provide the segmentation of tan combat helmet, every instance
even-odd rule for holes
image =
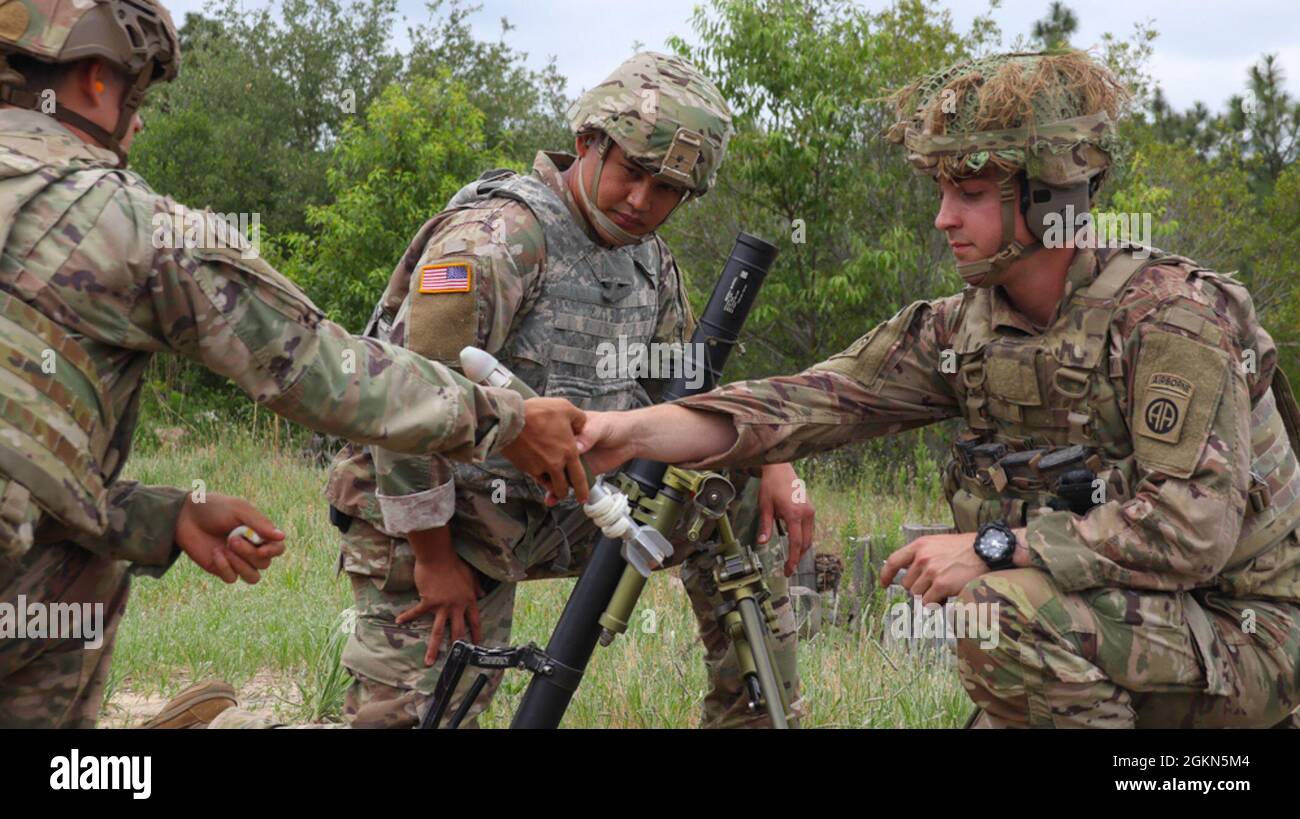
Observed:
[[[679,57],[644,51],[619,66],[607,79],[582,95],[569,110],[568,117],[574,134],[598,133],[602,136],[595,150],[599,162],[590,187],[578,185],[585,209],[604,231],[623,243],[638,243],[649,237],[636,237],[620,228],[595,207],[596,194],[611,141],[618,144],[628,157],[645,168],[654,177],[688,191],[684,197],[704,195],[713,184],[733,131],[730,110],[716,86],[689,62]]]
[[[1073,229],[1067,208],[1076,216],[1086,213],[1120,146],[1114,125],[1130,95],[1111,73],[1084,52],[1065,49],[1047,52],[1001,54],[960,62],[893,94],[899,120],[886,136],[907,150],[907,158],[917,171],[947,182],[972,176],[991,166],[1003,172],[998,180],[1002,211],[1002,243],[996,256],[957,267],[971,285],[989,288],[1001,282],[1010,264],[1041,247],[1042,237],[1054,222]],[[1017,203],[1036,242],[1025,246],[1015,240],[1015,210]],[[1023,174],[1018,204],[1014,180],[1017,174]]]
[[[0,101],[18,107],[40,111],[48,110],[36,93],[23,87],[24,79],[5,62],[9,55],[21,55],[52,64],[64,64],[90,58],[103,58],[133,81],[123,101],[116,128],[110,132],[56,102],[52,116],[89,134],[116,154],[124,167],[127,159],[121,145],[148,87],[155,82],[171,82],[178,74],[180,58],[179,40],[169,12],[156,0],[0,0]]]

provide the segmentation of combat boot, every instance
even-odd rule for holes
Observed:
[[[141,727],[148,729],[206,728],[221,713],[238,705],[235,689],[227,683],[217,680],[208,680],[191,685],[167,703],[161,711]]]

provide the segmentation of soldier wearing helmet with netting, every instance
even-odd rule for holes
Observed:
[[[1084,219],[1119,147],[1114,125],[1127,95],[1109,72],[1082,51],[1000,55],[964,61],[895,94],[900,121],[888,132],[918,170],[935,178],[941,195],[935,226],[945,233],[968,287],[956,296],[912,303],[840,354],[797,375],[729,385],[713,393],[630,413],[590,414],[580,439],[592,468],[605,469],[631,456],[709,468],[785,460],[954,417],[964,421],[943,478],[957,533],[922,537],[890,556],[881,574],[886,585],[907,568],[901,584],[930,604],[956,599],[959,674],[980,711],[976,725],[1049,727],[1268,726],[1284,721],[1300,699],[1300,429],[1300,411],[1245,287],[1188,259],[1141,246],[1102,247]],[[980,605],[996,615],[996,632],[974,635]]]
[[[566,398],[583,409],[613,410],[649,405],[667,382],[668,373],[647,373],[603,359],[601,351],[688,342],[694,327],[680,271],[657,229],[685,200],[705,195],[713,184],[733,129],[728,108],[715,86],[690,64],[676,57],[646,52],[633,57],[575,103],[569,113],[577,154],[539,152],[529,175],[493,170],[467,186],[419,232],[393,275],[373,320],[385,338],[453,367],[462,348],[472,345],[492,353],[542,395]],[[360,617],[342,658],[354,677],[345,708],[352,725],[413,727],[427,706],[451,641],[465,636],[480,644],[509,645],[516,584],[525,579],[574,576],[582,570],[599,533],[572,501],[548,510],[543,492],[501,460],[454,468],[439,459],[397,457],[381,448],[348,447],[335,459],[327,492],[343,533],[343,565],[351,579]],[[812,536],[811,506],[801,500],[790,466],[773,466],[747,488],[744,536],[759,538],[781,620],[776,649],[794,701],[796,629],[785,576]],[[735,658],[712,610],[722,601],[712,583],[708,554],[698,551],[687,556],[680,572],[700,623],[711,678],[702,721],[705,725],[754,725]],[[783,556],[772,517],[791,526],[792,554]],[[498,671],[469,715],[480,713],[501,681]],[[248,723],[234,712],[213,723],[216,728]],[[457,711],[461,690],[447,713]]]
[[[50,628],[23,640],[10,627],[0,632],[0,726],[94,726],[132,573],[162,574],[183,550],[200,566],[227,581],[253,581],[283,549],[283,534],[246,502],[211,493],[119,481],[136,425],[142,384],[152,353],[173,351],[229,378],[269,409],[315,429],[414,453],[444,452],[480,459],[504,446],[534,474],[563,467],[561,459],[535,470],[534,434],[558,441],[570,434],[577,411],[561,402],[528,403],[528,435],[520,436],[526,409],[516,394],[478,388],[421,356],[353,336],[331,323],[299,289],[259,259],[245,238],[212,213],[188,211],[157,193],[124,166],[140,122],[138,110],[149,85],[175,78],[181,58],[176,33],[166,9],[151,0],[6,0],[0,3],[0,447],[0,602],[10,611],[46,610]],[[92,612],[102,605],[100,625],[50,633],[58,611]],[[157,238],[185,232],[202,225],[204,240],[173,246]],[[259,548],[231,530],[248,524],[268,542]]]

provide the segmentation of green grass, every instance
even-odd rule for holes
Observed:
[[[348,678],[338,662],[342,644],[340,613],[352,603],[346,579],[336,575],[339,538],[328,522],[323,498],[324,470],[249,433],[230,433],[220,442],[159,449],[131,461],[129,477],[149,483],[192,487],[195,480],[205,481],[207,491],[250,498],[288,534],[288,549],[256,586],[227,586],[182,558],[162,580],[137,579],[118,640],[106,700],[110,707],[131,698],[168,696],[193,679],[214,676],[263,692],[264,709],[285,722],[337,719]],[[800,646],[800,674],[811,727],[951,727],[961,725],[971,708],[953,668],[880,647],[884,602],[874,593],[866,596],[864,615],[848,627],[826,624],[818,635]],[[694,619],[679,580],[670,573],[658,573],[647,586],[632,628],[611,647],[598,650],[564,723],[574,727],[688,727],[696,725],[706,677]],[[896,547],[901,523],[948,520],[937,484],[905,470],[850,479],[828,473],[809,481],[809,495],[817,509],[818,549],[841,553],[849,535],[870,534],[888,548]],[[559,580],[522,583],[516,603],[515,642],[544,644],[574,581]],[[479,721],[486,727],[507,726],[527,682],[526,673],[510,673],[490,710]],[[934,474],[921,452],[915,474]],[[654,629],[647,631],[646,609],[654,611]],[[850,586],[852,572],[846,568],[842,589]]]

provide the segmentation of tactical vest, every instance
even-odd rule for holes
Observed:
[[[499,198],[512,199],[526,205],[539,222],[545,238],[546,254],[540,293],[534,302],[519,316],[498,357],[542,396],[566,398],[581,409],[601,411],[628,409],[650,403],[634,372],[620,371],[608,351],[647,345],[652,341],[658,322],[658,279],[662,262],[656,241],[610,249],[591,241],[562,199],[535,175],[500,177],[477,184],[475,197],[452,200],[468,208]]]
[[[1152,251],[1146,260],[1123,250],[1102,256],[1103,268],[1093,283],[1074,292],[1053,325],[1039,336],[1012,337],[995,334],[991,321],[992,291],[968,288],[953,343],[958,365],[956,385],[968,428],[956,441],[943,481],[958,531],[973,532],[984,522],[1001,518],[1021,527],[1036,511],[1065,508],[1061,496],[1072,491],[1098,495],[1093,502],[1126,501],[1133,497],[1137,469],[1127,420],[1130,397],[1124,394],[1121,347],[1111,339],[1110,325],[1125,286],[1141,269],[1154,264],[1174,265],[1205,280],[1235,306],[1247,306],[1249,295],[1236,281],[1205,270],[1189,260]],[[1251,418],[1252,474],[1250,504],[1236,549],[1216,582],[1221,590],[1235,596],[1269,596],[1300,600],[1300,543],[1294,533],[1300,520],[1300,442],[1293,441],[1296,421],[1278,409],[1296,405],[1280,369],[1271,388],[1253,405]],[[1203,324],[1206,342],[1217,343],[1218,328]],[[1087,476],[1081,485],[1067,486],[1074,476]]]
[[[621,410],[651,403],[635,372],[620,370],[617,352],[652,342],[659,321],[658,284],[663,262],[658,241],[606,249],[589,238],[561,197],[536,176],[492,170],[454,195],[444,212],[425,225],[411,249],[418,254],[446,219],[473,209],[495,210],[507,199],[524,204],[540,223],[545,243],[545,262],[537,298],[522,307],[497,357],[541,396],[565,398],[583,410]],[[460,555],[491,577],[518,579],[550,546],[538,533],[551,530],[572,504],[563,503],[547,516],[542,491],[498,454],[479,464],[453,464],[459,512],[453,531]],[[393,279],[383,301],[390,313],[405,299],[408,273]],[[584,522],[564,537],[556,567],[568,565],[567,542],[579,542],[596,532]],[[376,314],[380,338],[385,337],[385,318]],[[505,488],[506,502],[499,502],[500,489]],[[473,513],[466,511],[464,503],[473,504]]]
[[[23,137],[20,152],[0,149],[0,245],[5,249],[0,264],[0,557],[17,558],[33,545],[33,527],[43,510],[64,526],[98,537],[107,528],[106,483],[117,455],[111,437],[118,421],[103,388],[103,378],[78,336],[34,306],[44,283],[25,277],[19,261],[30,248],[13,247],[10,235],[18,214],[44,190],[71,172],[113,173],[71,160],[99,160],[92,153],[81,154],[36,138]],[[41,215],[52,230],[62,214],[52,213]]]

